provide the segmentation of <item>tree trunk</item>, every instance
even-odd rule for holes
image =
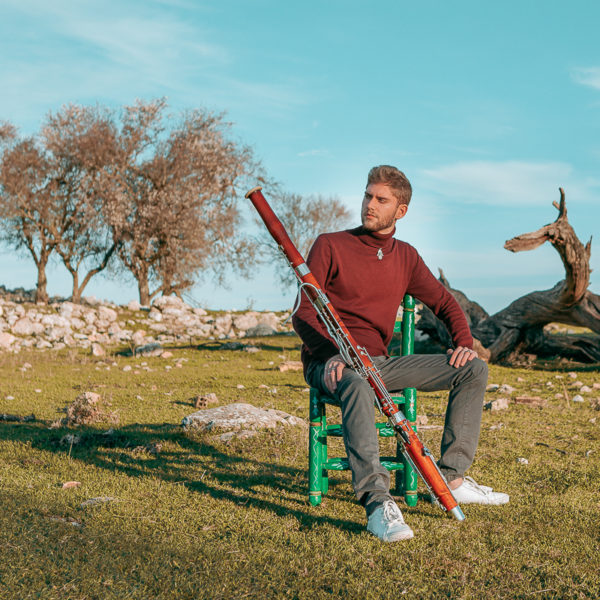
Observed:
[[[467,314],[473,335],[487,351],[490,361],[495,362],[503,360],[514,361],[521,354],[549,357],[558,355],[580,361],[591,362],[600,361],[600,338],[589,334],[561,336],[548,334],[543,327],[553,322],[589,328],[596,333],[600,333],[600,297],[588,290],[590,270],[591,239],[584,247],[568,221],[564,191],[560,188],[560,203],[552,202],[559,212],[556,221],[538,230],[515,237],[505,243],[505,248],[513,252],[535,249],[546,241],[550,242],[560,255],[566,272],[566,277],[549,290],[532,292],[514,301],[506,308],[491,316],[486,315],[476,321],[471,316],[476,305],[459,292],[451,290]],[[417,326],[443,344],[448,342],[449,337],[442,324],[431,318],[433,314],[423,311],[424,316]],[[442,273],[440,280],[450,288]]]
[[[151,298],[150,297],[149,285],[148,276],[148,272],[146,268],[142,265],[135,275],[138,283],[139,301],[142,306],[149,306]]]
[[[49,298],[47,290],[47,282],[46,269],[49,257],[50,256],[46,252],[42,251],[36,265],[38,270],[38,274],[35,298],[36,303],[41,303],[48,304]]]

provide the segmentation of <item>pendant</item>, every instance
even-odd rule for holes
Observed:
[[[383,253],[381,248],[380,248],[377,253],[377,258],[380,260],[384,259],[383,258]]]

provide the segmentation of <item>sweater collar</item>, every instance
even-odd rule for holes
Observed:
[[[361,226],[358,227],[349,231],[350,233],[363,243],[369,246],[382,249],[391,248],[394,240],[395,229],[391,232],[387,234],[383,234],[376,232],[371,232],[366,230]]]

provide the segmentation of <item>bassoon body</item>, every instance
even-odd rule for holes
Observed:
[[[444,509],[461,522],[465,518],[463,514],[430,452],[421,441],[402,412],[395,403],[387,390],[380,374],[365,348],[357,344],[306,264],[304,259],[289,237],[284,227],[262,194],[261,187],[255,187],[246,194],[258,212],[270,233],[289,262],[299,281],[300,289],[304,291],[329,333],[337,345],[344,361],[369,383],[375,394],[377,407],[387,418],[397,437],[404,456],[419,474],[428,488],[433,499]]]

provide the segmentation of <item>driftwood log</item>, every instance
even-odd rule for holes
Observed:
[[[455,296],[467,316],[480,355],[492,362],[518,362],[523,355],[533,355],[541,357],[561,357],[584,362],[600,362],[600,337],[588,334],[552,335],[547,326],[551,323],[558,323],[589,328],[593,333],[600,334],[600,296],[589,291],[591,240],[584,246],[578,238],[568,221],[564,190],[560,187],[560,203],[553,202],[553,206],[559,211],[555,221],[535,231],[517,236],[507,241],[504,246],[508,251],[517,252],[535,249],[547,241],[558,251],[565,269],[565,278],[549,290],[532,292],[516,300],[499,312],[490,317],[478,304],[471,302],[463,293],[452,289],[440,270],[440,280]],[[450,343],[449,335],[442,323],[436,319],[429,309],[423,307],[417,327],[436,341],[447,347]]]

